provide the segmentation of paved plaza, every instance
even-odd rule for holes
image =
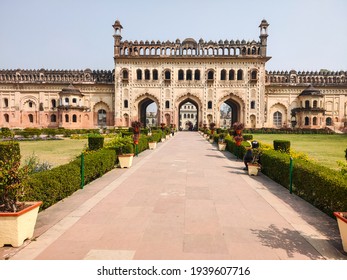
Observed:
[[[205,260],[220,259],[251,260],[266,260],[293,259],[298,260],[347,259],[347,255],[343,251],[336,221],[294,195],[290,195],[288,190],[272,181],[264,175],[250,176],[243,170],[243,162],[227,152],[218,151],[217,146],[209,143],[198,132],[181,132],[163,143],[159,143],[156,150],[146,150],[134,159],[133,166],[129,169],[115,169],[80,190],[70,197],[39,213],[34,239],[17,248],[5,247],[0,249],[0,256],[7,259],[20,260],[73,260],[123,260],[138,259],[172,260],[199,259]]]

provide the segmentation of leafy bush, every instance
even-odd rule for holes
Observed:
[[[97,150],[103,148],[104,142],[104,137],[102,135],[98,134],[89,134],[88,137],[88,146],[89,150]]]
[[[17,212],[17,202],[21,197],[23,193],[23,189],[21,183],[23,179],[28,175],[25,169],[20,169],[20,148],[18,142],[10,141],[0,142],[0,212]]]
[[[29,175],[35,173],[41,172],[43,171],[50,170],[52,167],[52,165],[47,162],[40,162],[38,157],[35,155],[33,154],[24,160],[24,165],[27,169],[27,171]]]
[[[274,150],[278,150],[285,153],[289,153],[290,151],[290,141],[284,140],[274,140],[273,142]]]
[[[0,138],[13,138],[14,134],[10,129],[6,127],[2,127],[0,133]]]
[[[344,198],[347,197],[347,178],[339,172],[310,161],[299,159],[294,160],[293,177],[293,192],[295,193],[322,211],[332,216],[334,211],[345,211],[347,208],[347,200]],[[272,150],[263,150],[261,157],[262,167],[262,172],[275,181],[285,187],[289,189],[289,171],[290,155]]]
[[[45,209],[70,195],[80,188],[81,184],[81,177],[80,173],[81,169],[81,161],[79,157],[77,159],[65,165],[62,165],[49,170],[34,174],[30,176],[23,182],[23,186],[25,186],[26,192],[23,199],[29,201],[44,201],[40,209]],[[85,156],[85,182],[86,184],[99,177],[113,168],[115,164],[115,152],[111,150],[103,149],[97,151],[88,153]]]
[[[244,141],[249,141],[253,139],[253,135],[251,134],[243,134]]]

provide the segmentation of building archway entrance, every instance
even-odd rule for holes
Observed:
[[[146,127],[150,127],[157,126],[158,124],[158,106],[156,102],[152,99],[148,97],[144,99],[138,104],[139,120],[145,128]]]
[[[178,113],[178,122],[179,130],[193,131],[197,131],[198,129],[199,111],[199,107],[197,102],[190,98],[185,99],[179,103],[178,108],[179,108]]]
[[[239,103],[234,100],[230,98],[226,100],[225,99],[224,103],[229,106],[231,110],[230,114],[231,119],[230,123],[231,125],[236,122],[242,122],[241,117],[241,108]]]

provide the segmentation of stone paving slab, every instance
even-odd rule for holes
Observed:
[[[134,165],[129,169],[116,169],[93,182],[72,196],[40,213],[35,234],[35,241],[28,241],[21,248],[11,250],[6,256],[11,259],[37,259],[41,260],[78,259],[141,259],[240,259],[244,260],[317,259],[347,259],[342,249],[336,221],[297,197],[262,174],[256,177],[247,175],[243,170],[243,162],[238,160],[229,153],[218,151],[216,146],[209,143],[196,132],[180,132],[174,137],[158,145],[158,149],[145,151],[134,159]]]

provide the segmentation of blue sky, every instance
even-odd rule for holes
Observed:
[[[235,0],[174,0],[170,1],[148,0],[121,1],[117,0],[0,0],[0,69],[74,69],[113,70],[113,30],[112,25],[117,18],[124,27],[122,34],[124,40],[158,40],[162,41],[191,38],[217,41],[221,39],[259,40],[259,24],[263,18],[269,22],[268,53],[272,58],[267,64],[267,70],[279,70],[318,71],[322,69],[328,69],[332,71],[347,70],[347,0],[293,0],[289,1],[271,0],[249,0],[245,1]]]

